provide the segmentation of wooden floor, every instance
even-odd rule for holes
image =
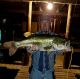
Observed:
[[[77,79],[75,76],[75,75],[76,72],[80,73],[80,70],[78,69],[74,70],[76,69],[69,69],[71,70],[65,69],[63,67],[63,63],[64,57],[63,56],[59,56],[56,58],[55,71],[55,75],[56,79]],[[28,73],[29,69],[29,66],[25,66],[14,64],[4,64],[0,63],[0,67],[7,67],[9,69],[19,69],[19,70],[17,74],[15,77],[15,79],[29,79],[29,71]]]

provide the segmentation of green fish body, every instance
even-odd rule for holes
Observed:
[[[43,34],[45,35],[31,35],[31,36],[26,38],[26,40],[18,41],[15,42],[15,45],[18,49],[20,47],[24,47],[32,45],[35,45],[39,47],[39,48],[43,48],[44,50],[48,50],[52,48],[55,49],[59,50],[66,49],[70,48],[70,41],[65,39],[66,38],[62,38],[58,36],[51,35],[47,35]]]
[[[50,35],[48,34],[44,35],[46,34],[40,35],[42,34],[39,35],[33,34],[31,35],[27,37],[26,36],[26,40],[18,41],[14,41],[6,42],[2,45],[5,47],[9,48],[9,51],[12,56],[15,52],[16,52],[17,48],[23,47],[27,47],[36,46],[38,47],[40,51],[49,51],[47,52],[51,51],[60,50],[64,50],[65,48],[66,51],[70,51],[71,50],[70,47],[70,42],[71,41],[67,40],[66,39],[56,35]]]

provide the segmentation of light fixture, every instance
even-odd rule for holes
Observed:
[[[52,10],[53,6],[53,4],[52,3],[48,3],[47,8],[48,10]]]
[[[2,21],[3,24],[6,23],[6,19],[7,20],[5,17]]]

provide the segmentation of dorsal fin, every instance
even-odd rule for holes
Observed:
[[[32,35],[32,33],[30,32],[25,32],[24,35],[26,37],[28,37]]]

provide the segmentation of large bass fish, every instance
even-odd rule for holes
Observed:
[[[16,52],[17,48],[24,47],[29,47],[36,46],[40,49],[38,50],[46,51],[47,50],[48,51],[53,50],[51,51],[55,50],[53,51],[60,50],[64,50],[65,48],[66,51],[70,51],[71,50],[70,47],[70,41],[62,37],[61,37],[58,35],[44,34],[32,34],[29,32],[25,33],[24,32],[24,36],[26,37],[26,40],[18,41],[14,41],[6,42],[2,45],[5,47],[9,48],[9,52],[13,54]]]

